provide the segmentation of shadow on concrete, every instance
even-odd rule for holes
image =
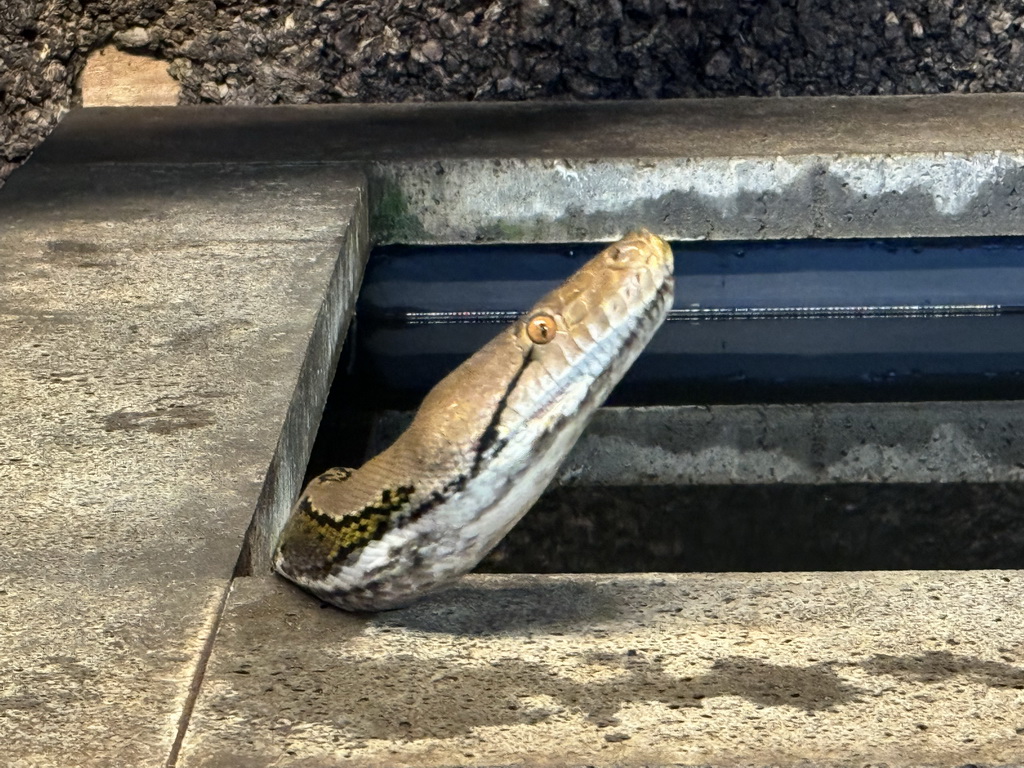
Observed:
[[[1010,664],[979,659],[946,651],[930,651],[921,654],[896,656],[884,654],[875,655],[870,659],[857,665],[872,674],[893,676],[899,679],[917,682],[937,682],[957,677],[963,677],[975,683],[996,688],[1011,688],[1024,690],[1024,669]]]
[[[618,724],[617,714],[628,705],[658,701],[672,710],[702,708],[705,699],[736,695],[764,707],[790,707],[809,712],[823,711],[855,701],[862,691],[842,682],[826,663],[803,667],[767,664],[755,658],[732,657],[719,661],[708,674],[682,678],[665,671],[665,658],[624,647],[620,653],[595,656],[590,664],[580,668],[578,659],[567,659],[567,665],[578,672],[591,667],[595,676],[591,681],[561,674],[560,664],[502,658],[484,666],[453,665],[437,659],[403,658],[397,667],[394,657],[379,661],[363,659],[330,666],[329,680],[306,680],[301,669],[293,669],[265,681],[247,680],[255,685],[286,686],[291,692],[281,691],[296,711],[321,711],[327,721],[341,717],[354,738],[405,740],[452,738],[467,735],[477,728],[533,724],[555,717],[566,710],[580,710],[596,730]],[[226,701],[221,703],[229,709],[238,703]]]
[[[539,579],[533,584],[502,587],[493,587],[459,584],[401,610],[381,615],[378,623],[431,633],[479,636],[501,634],[523,635],[541,629],[550,632],[552,628],[561,627],[571,633],[578,625],[613,620],[620,614],[620,606],[607,591],[593,585],[567,582],[552,582]]]

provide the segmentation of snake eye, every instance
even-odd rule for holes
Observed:
[[[549,314],[543,313],[539,313],[530,318],[526,325],[526,333],[532,342],[539,344],[546,344],[553,340],[556,332],[556,323],[554,318]]]

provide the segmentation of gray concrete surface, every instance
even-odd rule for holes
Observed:
[[[193,689],[254,509],[284,511],[296,491],[329,382],[338,338],[356,290],[367,249],[363,181],[357,174],[300,166],[30,166],[14,175],[0,197],[0,400],[0,495],[5,500],[0,550],[0,763],[6,766],[162,766],[169,760],[186,719]]]
[[[790,483],[794,484],[877,483],[1018,483],[1024,480],[1024,403],[1017,401],[953,401],[910,403],[836,403],[605,408],[599,411],[567,458],[554,481],[556,485],[657,485]],[[390,444],[411,421],[412,413],[385,411],[375,421],[367,454],[372,456]]]
[[[266,572],[264,555],[301,476],[370,237],[431,240],[601,239],[642,223],[672,237],[1022,233],[1018,204],[1024,98],[991,96],[921,99],[636,104],[370,107],[293,109],[84,111],[72,115],[0,193],[0,376],[0,494],[8,502],[0,539],[0,760],[14,766],[427,764],[576,763],[838,764],[837,760],[905,765],[1011,762],[1020,755],[1019,573],[472,578],[444,597],[374,620],[329,611],[278,581],[232,574]],[[969,414],[948,421],[960,431],[931,432],[921,423],[893,427],[908,452],[860,459],[881,472],[894,461],[910,467],[936,444],[941,466],[953,467],[965,437],[979,453],[964,466],[983,467],[994,445]],[[672,447],[666,472],[737,471],[709,456]],[[737,433],[737,451],[754,457],[760,446]],[[600,202],[617,188],[621,205]]]
[[[1024,754],[1024,658],[1021,572],[967,572],[567,576],[470,576],[451,590],[405,610],[374,616],[355,616],[324,609],[287,584],[268,579],[236,580],[181,755],[186,768],[293,766],[666,766],[941,766],[1018,764]]]
[[[266,109],[139,108],[126,115],[99,108],[70,114],[56,134],[62,140],[42,146],[36,160],[45,163],[95,162],[128,155],[138,162],[247,160],[355,163],[370,177],[374,237],[377,242],[576,241],[611,239],[641,224],[674,239],[929,236],[1024,234],[1020,192],[1024,187],[1024,94],[917,97],[726,99],[558,104],[554,103],[309,106]]]
[[[964,401],[958,402],[756,405],[601,409],[565,461],[553,484],[530,512],[479,566],[485,572],[514,573],[693,571],[852,570],[1020,568],[1024,561],[1024,529],[1019,520],[1024,505],[1022,403],[1015,401]],[[376,419],[367,456],[388,445],[409,422],[409,413],[384,412]]]

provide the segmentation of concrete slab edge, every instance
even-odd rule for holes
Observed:
[[[354,312],[356,300],[370,248],[368,214],[364,183],[353,220],[348,225],[339,248],[340,254],[310,335],[307,349],[282,429],[280,438],[250,525],[235,574],[269,573],[272,544],[286,521],[292,503],[299,493],[317,429],[334,376],[342,346]]]
[[[881,146],[876,154],[739,157],[594,159],[447,159],[428,162],[379,162],[368,165],[371,186],[372,230],[377,243],[574,242],[612,240],[641,225],[673,240],[930,237],[1024,235],[1020,189],[1024,189],[1024,153],[993,151],[962,154],[948,152],[888,155]]]
[[[546,103],[375,105],[311,105],[292,107],[87,109],[71,113],[34,160],[42,164],[272,162],[360,167],[370,179],[371,234],[376,242],[443,243],[609,240],[641,225],[674,239],[925,237],[1024,234],[1020,189],[1024,189],[1024,147],[1018,129],[1024,110],[1024,94],[943,94],[916,97],[713,99],[558,104]]]

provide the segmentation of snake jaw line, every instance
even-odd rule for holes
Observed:
[[[331,470],[312,480],[298,500],[277,542],[274,569],[331,604],[350,610],[381,610],[399,607],[471,570],[525,513],[546,487],[590,418],[663,322],[673,296],[673,256],[666,242],[642,230],[604,249],[518,320],[452,372],[427,395],[410,427],[390,447],[357,470]]]

